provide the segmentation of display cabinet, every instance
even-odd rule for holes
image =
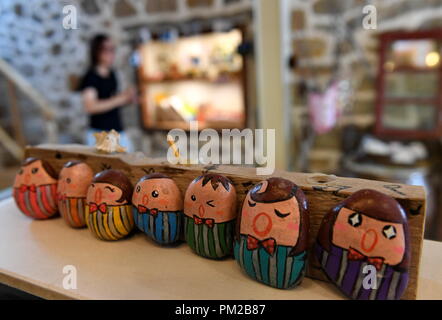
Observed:
[[[376,133],[380,136],[408,139],[421,139],[439,137],[442,132],[441,99],[441,80],[442,72],[441,61],[442,30],[434,30],[430,31],[404,32],[389,32],[380,35],[379,68],[377,87],[377,100]]]

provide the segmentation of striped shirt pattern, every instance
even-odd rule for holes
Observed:
[[[320,244],[316,242],[315,250],[315,254],[328,277],[344,294],[353,299],[364,300],[395,300],[400,299],[408,284],[408,272],[401,272],[397,271],[391,266],[384,264],[377,274],[376,289],[365,289],[363,286],[363,279],[369,274],[363,273],[363,269],[368,263],[364,261],[349,261],[347,257],[348,255],[348,250],[332,245],[330,253],[324,250]]]
[[[232,254],[233,244],[233,236],[235,220],[222,223],[214,223],[213,228],[203,224],[198,225],[194,223],[194,219],[184,215],[184,232],[186,241],[194,252],[201,256],[214,259],[220,259]]]
[[[59,211],[61,215],[68,225],[75,228],[85,227],[86,225],[85,215],[86,199],[82,197],[80,198],[69,197],[62,200],[58,200],[58,205]]]
[[[102,240],[118,240],[123,238],[131,232],[134,226],[133,216],[131,210],[131,205],[114,206],[107,206],[107,212],[103,213],[98,210],[92,213],[89,212],[89,205],[86,205],[86,218],[87,226],[96,237]]]
[[[140,214],[138,210],[135,206],[132,206],[132,210],[135,223],[138,228],[159,244],[165,245],[174,243],[180,239],[182,231],[182,223],[183,215],[182,211],[158,211],[157,215],[152,215],[149,209],[144,213]]]
[[[287,289],[298,285],[302,280],[305,273],[306,259],[306,251],[294,256],[289,255],[292,247],[276,245],[274,254],[270,255],[265,249],[261,247],[254,250],[247,250],[247,235],[241,235],[239,241],[235,241],[234,248],[234,255],[236,260],[240,266],[251,278],[270,286],[281,289]]]
[[[22,191],[18,188],[14,188],[14,198],[17,205],[22,212],[26,215],[35,219],[46,219],[51,217],[55,215],[58,211],[56,200],[57,190],[56,192],[57,186],[56,184],[50,184],[46,185],[36,186],[35,192],[28,189],[26,191]]]

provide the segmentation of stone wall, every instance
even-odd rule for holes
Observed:
[[[82,142],[87,121],[83,111],[79,95],[72,90],[78,78],[88,66],[88,40],[94,33],[105,32],[111,35],[118,47],[116,65],[123,88],[134,80],[133,68],[128,63],[131,52],[133,31],[147,24],[172,23],[203,17],[216,17],[250,11],[251,0],[57,0],[7,0],[0,3],[0,56],[11,64],[20,72],[55,106],[58,122],[61,142]],[[129,107],[124,109],[124,121],[132,136],[139,137],[145,134],[139,129],[138,110],[134,107]],[[24,115],[29,143],[39,143],[33,123],[38,122],[37,127],[42,125],[32,108],[25,108]],[[62,10],[65,5],[73,5],[77,8],[78,30],[66,30],[62,27],[63,15]],[[137,139],[137,147],[141,148],[143,142]],[[0,103],[0,107],[6,103]]]
[[[378,43],[376,35],[385,31],[398,30],[416,30],[442,27],[442,0],[314,0],[310,1],[304,0],[295,1],[287,0],[285,4],[289,7],[292,48],[296,62],[293,70],[292,103],[294,107],[295,127],[298,141],[305,139],[304,130],[308,123],[305,90],[305,84],[312,80],[323,88],[331,80],[337,66],[340,73],[349,76],[353,89],[353,102],[339,125],[329,133],[315,137],[312,149],[309,156],[310,170],[317,172],[335,171],[344,147],[342,143],[344,125],[354,124],[363,130],[370,131],[374,122],[376,92],[375,88],[378,64]],[[377,30],[366,30],[362,28],[363,7],[370,4],[377,8]],[[347,37],[340,37],[339,21],[346,31]],[[334,53],[339,49],[339,59]]]

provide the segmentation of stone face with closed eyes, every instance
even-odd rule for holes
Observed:
[[[240,266],[250,277],[267,285],[278,288],[284,289],[296,286],[302,281],[305,271],[306,254],[309,228],[309,219],[306,199],[301,189],[291,181],[281,178],[270,178],[255,185],[248,193],[244,201],[238,223],[234,249],[235,257]]]
[[[315,254],[323,270],[327,276],[344,294],[353,299],[370,299],[375,300],[400,299],[408,284],[408,271],[410,260],[408,225],[407,217],[401,205],[394,199],[375,190],[365,189],[356,192],[336,206],[324,217],[319,231],[315,248]]]
[[[127,236],[132,230],[134,225],[134,221],[131,208],[131,200],[133,189],[132,185],[128,177],[122,171],[110,169],[97,173],[94,177],[88,189],[86,199],[87,204],[86,211],[86,223],[93,235],[102,240],[118,240]]]

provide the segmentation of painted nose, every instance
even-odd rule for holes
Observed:
[[[205,210],[203,206],[204,205],[200,205],[198,211],[199,211],[199,215],[200,217],[204,217],[205,215]]]
[[[24,180],[25,184],[29,184],[31,180],[31,178],[30,174],[25,174],[24,176]]]
[[[101,189],[97,189],[95,192],[94,199],[95,197],[95,201],[97,204],[101,203],[102,197],[102,193]]]
[[[261,212],[256,215],[253,220],[252,225],[253,230],[258,236],[262,237],[267,236],[270,232],[272,228],[272,220],[268,214],[264,212]]]
[[[149,199],[147,195],[143,195],[142,202],[144,206],[147,206],[149,202]]]
[[[374,250],[377,244],[378,240],[378,236],[377,232],[373,229],[367,229],[363,234],[361,240],[361,248],[366,252],[370,252]]]

